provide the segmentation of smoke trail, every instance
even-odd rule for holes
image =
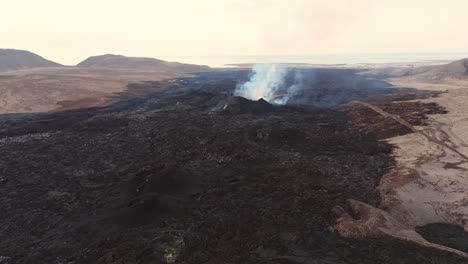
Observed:
[[[274,64],[258,64],[253,67],[252,71],[253,71],[249,81],[240,86],[235,90],[234,95],[243,97],[252,100],[258,100],[262,98],[270,102],[274,102],[275,98],[275,94],[279,89],[283,87],[285,82],[285,78],[287,74],[287,69],[283,67],[280,67]]]
[[[273,103],[281,105],[284,105],[288,103],[290,99],[295,97],[300,90],[303,89],[304,85],[304,79],[303,74],[301,71],[297,70],[295,71],[294,72],[293,83],[291,86],[287,87],[286,92],[283,96],[274,100]]]

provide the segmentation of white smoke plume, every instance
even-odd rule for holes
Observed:
[[[295,83],[291,86],[287,87],[286,78],[288,74],[288,68],[274,64],[256,64],[253,68],[250,80],[237,87],[234,93],[235,96],[240,96],[252,100],[256,100],[263,99],[271,103],[282,105],[286,104],[291,97],[302,87],[302,78],[297,71],[294,77]]]
[[[275,99],[275,93],[283,86],[285,82],[285,78],[287,74],[287,69],[274,64],[258,64],[253,67],[251,76],[250,80],[240,86],[235,90],[234,95],[243,97],[252,100],[258,100],[262,98],[272,103]]]

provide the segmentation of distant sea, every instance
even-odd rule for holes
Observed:
[[[468,52],[463,53],[402,53],[380,54],[339,54],[317,55],[268,55],[246,56],[178,56],[160,57],[161,59],[186,63],[206,65],[213,67],[228,67],[233,64],[256,63],[299,63],[327,65],[347,64],[370,64],[393,63],[411,63],[415,62],[442,63],[457,60],[464,58],[468,58]]]

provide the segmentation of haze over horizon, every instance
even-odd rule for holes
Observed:
[[[162,58],[186,56],[212,56],[308,54],[365,53],[433,53],[465,52],[468,45],[466,30],[468,22],[465,18],[468,2],[460,0],[415,0],[410,2],[402,0],[292,0],[288,1],[272,0],[268,1],[224,0],[152,1],[148,0],[126,1],[91,1],[67,2],[55,0],[36,1],[19,0],[5,2],[2,6],[7,11],[0,18],[2,39],[0,47],[30,50],[48,59],[67,65],[73,65],[90,56],[110,53],[126,55]]]

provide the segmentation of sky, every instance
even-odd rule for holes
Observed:
[[[131,56],[159,57],[176,56],[216,56],[282,54],[393,53],[468,52],[468,20],[466,16],[468,1],[464,0],[170,0],[82,0],[78,1],[64,0],[0,0],[2,12],[0,19],[0,48],[26,49],[63,64],[73,65],[90,56],[110,53]]]

